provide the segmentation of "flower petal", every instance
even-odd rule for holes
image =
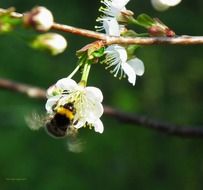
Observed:
[[[50,97],[47,101],[45,107],[45,109],[48,111],[46,112],[50,114],[53,113],[53,107],[58,101],[61,97],[61,95],[57,95],[57,96]]]
[[[107,35],[116,36],[120,36],[120,30],[119,25],[116,19],[117,18],[109,17],[105,17],[101,20],[103,20],[103,28],[104,28]]]
[[[95,101],[102,102],[103,98],[103,95],[100,89],[95,87],[87,87],[85,88],[86,94],[86,96],[90,99],[94,100]]]
[[[66,90],[72,91],[76,89],[77,89],[78,85],[75,81],[69,78],[63,78],[59,80],[58,80],[56,84],[56,87],[61,89]]]
[[[111,45],[107,47],[105,52],[108,53],[109,52],[113,53],[113,51],[115,55],[116,53],[117,57],[119,57],[120,58],[122,62],[126,62],[127,60],[127,53],[124,47],[117,45]]]
[[[86,122],[87,121],[83,118],[84,119],[79,118],[81,119],[77,120],[75,124],[73,124],[74,127],[78,129],[84,126],[85,126]]]
[[[120,13],[121,11],[129,1],[129,0],[104,0],[103,3],[107,6],[106,9],[103,10],[103,13],[106,15],[113,17],[117,17]]]
[[[142,76],[144,73],[145,68],[144,67],[144,63],[142,62],[143,61],[137,58],[135,58],[130,60],[127,62],[127,63],[133,68],[136,75]]]
[[[85,113],[84,113],[86,120],[89,123],[91,123],[96,122],[94,121],[101,117],[104,111],[103,107],[101,103],[95,102],[92,101],[92,103],[89,99],[88,105],[86,105]]]
[[[54,85],[50,86],[47,90],[46,94],[47,98],[49,98],[53,96],[54,96],[54,92],[56,91],[56,87],[57,86]]]
[[[127,63],[123,63],[122,66],[122,68],[125,73],[128,77],[128,81],[134,85],[135,85],[136,79],[136,75],[134,69]]]
[[[125,6],[130,0],[112,0],[112,7],[116,8],[120,10],[124,8]]]
[[[95,123],[93,123],[93,124],[95,132],[103,133],[104,129],[104,127],[102,122],[99,118],[98,121],[97,119]]]

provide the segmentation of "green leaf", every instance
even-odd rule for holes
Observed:
[[[105,48],[103,47],[98,50],[93,52],[92,55],[96,58],[102,57],[104,53]]]
[[[153,18],[152,19],[149,15],[142,13],[144,14],[140,14],[137,18],[137,22],[141,25],[147,27],[145,28],[151,27],[154,23],[155,22]]]
[[[1,14],[0,17],[0,33],[6,33],[10,32],[17,26],[21,24],[22,24],[22,20],[18,18],[14,18],[7,14]]]

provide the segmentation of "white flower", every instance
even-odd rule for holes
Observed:
[[[135,85],[136,79],[136,75],[140,76],[143,75],[144,71],[144,65],[142,61],[140,59],[136,58],[131,59],[127,61],[127,53],[124,47],[117,45],[112,45],[108,47],[107,47],[105,51],[106,57],[105,62],[108,66],[106,68],[114,67],[115,68],[110,71],[115,74],[114,75],[116,78],[120,71],[120,80],[123,76],[127,75],[128,77],[128,81],[134,85]]]
[[[106,6],[105,8],[103,7],[100,8],[100,11],[104,13],[106,15],[104,16],[117,17],[123,9],[124,11],[125,9],[125,5],[130,1],[128,0],[105,0],[101,2]]]
[[[35,27],[35,29],[39,30],[40,31],[48,31],[52,26],[54,22],[53,16],[51,12],[47,8],[41,6],[33,8],[30,12],[25,14],[23,18],[25,24],[27,25],[31,25]]]
[[[155,9],[159,11],[163,11],[169,8],[169,7],[178,5],[181,1],[182,0],[151,0],[152,5]]]
[[[109,17],[104,17],[106,18],[101,18],[100,21],[102,21],[102,26],[98,26],[96,27],[98,31],[105,30],[105,32],[107,35],[114,36],[120,36],[120,27],[116,19],[117,18]]]
[[[134,85],[135,85],[136,79],[136,75],[140,75],[139,76],[143,75],[144,71],[144,66],[143,62],[139,59],[138,58],[134,58],[130,60],[127,61],[128,57],[127,58],[127,53],[125,48],[119,45],[111,45],[106,48],[105,53],[107,58],[103,61],[108,65],[106,68],[114,67],[115,68],[110,71],[115,74],[114,75],[116,78],[120,71],[120,75],[119,77],[120,79],[126,75],[128,76],[128,81]],[[126,10],[125,5],[130,1],[128,0],[104,0],[103,2],[106,6],[106,8],[101,8],[101,10],[105,15],[96,20],[102,22],[102,26],[96,28],[100,29],[98,30],[102,30],[104,29],[107,35],[116,36],[120,36],[120,32],[122,31],[123,27],[123,26],[119,24],[116,17],[118,17],[118,16],[122,10]]]
[[[66,39],[62,36],[58,34],[54,33],[45,33],[47,34],[42,34],[37,36],[37,38],[33,41],[32,46],[33,48],[40,49],[44,49],[50,51],[52,55],[56,55],[63,52],[66,48],[67,47],[67,43]]]
[[[118,36],[120,35],[120,31],[118,34],[118,32],[111,33],[113,32],[110,30],[114,30],[119,31],[119,25],[117,19],[121,13],[121,12],[126,10],[125,5],[130,1],[128,0],[105,0],[101,2],[107,7],[102,7],[98,10],[105,14],[103,15],[98,18],[97,17],[97,21],[102,23],[102,26],[96,26],[97,30],[100,31],[104,29],[106,33],[106,34],[114,36]],[[110,26],[112,27],[109,27]]]
[[[76,110],[76,112],[74,116],[73,124],[72,124],[74,128],[79,128],[83,127],[87,125],[89,126],[93,126],[95,131],[101,133],[102,133],[104,129],[103,124],[100,119],[100,118],[103,113],[103,107],[101,103],[103,99],[103,97],[102,93],[99,88],[93,87],[85,87],[78,84],[73,80],[68,78],[63,78],[58,81],[54,86],[50,87],[47,92],[48,94],[48,99],[45,107],[48,113],[49,114],[53,114],[53,106],[60,106],[70,102],[73,103]],[[53,95],[56,94],[55,96]]]

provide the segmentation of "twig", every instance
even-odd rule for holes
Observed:
[[[133,38],[125,37],[108,37],[110,38],[106,40],[106,44],[110,45],[111,44],[131,44],[148,45],[159,45],[163,44],[168,45],[194,45],[203,44],[203,36],[187,36],[183,35],[185,36],[173,37],[137,37]]]
[[[78,35],[96,39],[104,41],[105,45],[119,44],[123,44],[125,45],[130,44],[149,45],[158,45],[162,44],[179,45],[190,45],[203,44],[203,36],[186,36],[186,35],[178,37],[131,37],[116,37],[110,36],[100,33],[84,29],[74,27],[66,25],[58,24],[59,23],[54,23],[52,27],[52,29],[58,30],[60,31],[72,33]]]
[[[125,37],[117,37],[105,35],[105,34],[89,30],[79,28],[63,24],[55,23],[54,23],[52,27],[53,30],[58,30],[63,32],[70,33],[86,37],[104,41],[104,44],[108,45],[115,44],[128,44],[147,45],[158,45],[162,44],[175,45],[194,45],[203,44],[203,36],[186,36],[186,35],[175,37]],[[20,18],[23,17],[23,14],[15,12],[12,12],[11,15],[16,18]],[[3,9],[0,9],[0,13],[3,13],[7,10]]]
[[[163,122],[143,116],[139,116],[135,114],[126,113],[119,111],[114,108],[105,105],[104,109],[104,113],[109,116],[113,117],[118,120],[122,122],[142,127],[161,132],[165,134],[171,135],[174,136],[192,138],[203,138],[203,126],[200,126],[197,128],[190,126],[180,125],[176,125],[165,122]],[[6,79],[0,78],[0,88],[14,91],[20,93],[26,94],[28,96],[32,98],[45,99],[46,97],[46,92],[44,89],[20,83]]]
[[[30,97],[33,98],[45,99],[46,97],[46,91],[44,89],[37,87],[35,87],[28,85],[16,82],[14,82],[14,81],[1,78],[0,79],[0,88],[9,90],[17,92],[24,94],[25,94]]]
[[[92,38],[100,40],[107,41],[107,37],[108,38],[110,37],[106,35],[105,34],[89,30],[79,28],[67,25],[56,23],[54,23],[52,27],[52,29],[57,30],[68,33],[70,33],[86,37],[91,38]]]
[[[132,124],[136,124],[142,126],[142,127],[158,131],[169,135],[183,137],[193,138],[200,137],[198,138],[203,138],[203,126],[195,127],[191,126],[171,124],[171,123],[160,121],[151,118],[145,117],[147,116],[142,116],[134,114],[125,113],[117,110],[108,106],[105,106],[105,113],[110,116],[115,117],[116,119],[125,123]]]

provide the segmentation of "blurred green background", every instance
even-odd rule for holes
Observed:
[[[25,116],[30,115],[33,111],[43,115],[45,111],[44,106],[45,102],[28,98],[24,95],[9,91],[0,90],[0,189],[41,189],[45,190],[66,189],[98,190],[109,189],[169,190],[173,189],[196,190],[203,190],[203,139],[187,139],[169,136],[140,127],[125,124],[105,116],[101,117],[106,128],[102,135],[96,133],[92,130],[81,130],[80,138],[85,142],[85,151],[77,155],[67,150],[66,140],[56,140],[51,138],[42,130],[35,132],[30,130],[25,123]],[[202,45],[190,46],[161,46],[142,47],[136,55],[144,61],[146,69],[145,74],[137,80],[135,87],[131,86],[125,79],[121,81],[117,80],[99,65],[92,68],[89,83],[102,89],[104,96],[104,103],[129,112],[133,112],[157,118],[179,124],[203,125],[202,116],[203,110],[202,91],[203,77],[203,49]],[[69,46],[66,52],[56,57],[52,57],[44,53],[35,51],[29,48],[21,37],[23,34],[0,36],[0,76],[25,83],[46,88],[72,71],[77,60],[74,52],[92,40],[70,34],[63,34],[68,40]],[[1,8],[7,8],[13,6],[20,12],[24,12],[36,5],[42,5],[53,11],[56,21],[78,27],[90,29],[94,29],[95,22],[100,4],[99,0],[67,0],[56,1],[52,0],[41,1],[37,0],[7,0],[0,3]],[[203,0],[184,1],[179,5],[164,12],[158,12],[153,9],[149,0],[131,0],[127,7],[137,14],[144,12],[159,18],[179,34],[196,35],[203,35],[202,21],[203,17]],[[8,180],[10,178],[25,179],[21,180]]]

